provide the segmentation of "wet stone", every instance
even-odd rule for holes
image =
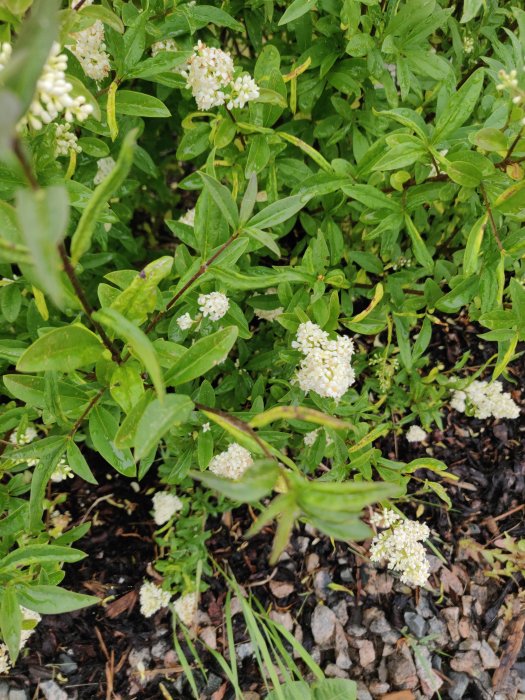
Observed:
[[[388,657],[388,666],[390,679],[396,688],[402,690],[407,690],[415,688],[419,683],[416,670],[412,656],[408,647],[404,646],[395,653]]]
[[[25,690],[21,689],[11,689],[9,692],[8,699],[11,700],[28,700],[28,694]]]
[[[68,695],[54,680],[48,680],[40,683],[40,689],[47,700],[68,700]]]
[[[60,667],[60,671],[63,675],[68,676],[74,674],[78,669],[78,664],[68,655],[62,652],[59,656]]]
[[[448,695],[451,700],[461,700],[464,696],[467,690],[470,680],[466,674],[462,673],[455,673],[453,672],[448,675],[452,681],[448,689]]]

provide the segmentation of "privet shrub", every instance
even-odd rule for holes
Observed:
[[[164,0],[3,0],[0,6],[0,355],[3,373],[0,548],[2,671],[13,662],[40,614],[62,612],[93,603],[93,598],[61,589],[62,562],[75,562],[84,555],[70,545],[88,532],[89,522],[69,529],[67,519],[56,507],[57,494],[67,494],[70,475],[94,483],[112,469],[140,484],[152,469],[157,487],[151,503],[157,541],[166,555],[154,564],[164,583],[145,582],[141,590],[142,613],[151,615],[176,595],[175,610],[181,621],[191,625],[206,571],[206,517],[248,502],[260,513],[252,532],[276,520],[273,560],[281,553],[298,519],[335,538],[363,541],[373,533],[360,517],[367,504],[391,505],[371,519],[382,531],[373,542],[372,560],[387,563],[410,585],[424,585],[429,573],[423,542],[429,535],[428,526],[403,519],[392,500],[403,501],[415,473],[418,493],[434,493],[448,506],[446,466],[424,451],[446,404],[477,418],[516,418],[519,410],[501,381],[525,333],[521,222],[525,214],[523,72],[525,12],[505,2],[475,0],[450,6],[446,0],[318,0],[205,3]],[[448,319],[460,315],[478,324],[480,338],[493,349],[488,363],[471,369],[468,351],[454,368],[429,348]],[[392,436],[413,442],[421,457],[408,463],[384,457],[377,441]]]

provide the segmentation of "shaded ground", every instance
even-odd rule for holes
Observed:
[[[480,546],[501,546],[504,532],[517,539],[525,537],[525,428],[520,420],[502,422],[478,421],[454,412],[444,416],[444,431],[434,431],[427,444],[409,447],[405,440],[398,440],[398,458],[406,460],[429,453],[446,462],[459,481],[446,485],[454,507],[448,511],[437,497],[427,496],[406,513],[430,524],[434,542],[447,564],[432,556],[432,592],[411,590],[380,569],[370,567],[346,545],[321,538],[303,526],[295,533],[289,549],[274,570],[267,565],[272,533],[271,527],[247,543],[242,536],[253,520],[245,507],[210,525],[213,532],[208,548],[221,564],[228,564],[244,590],[254,593],[271,615],[299,638],[328,675],[352,678],[360,682],[360,699],[404,700],[437,698],[508,699],[525,697],[525,649],[523,645],[525,606],[522,574],[496,580],[485,575],[494,567],[483,558]],[[97,475],[102,485],[95,489],[74,479],[67,507],[75,523],[86,517],[93,520],[92,532],[77,545],[90,556],[70,569],[64,585],[111,599],[106,606],[57,617],[45,616],[29,645],[29,652],[9,678],[9,684],[29,691],[27,697],[76,698],[191,698],[171,640],[171,622],[165,611],[148,621],[139,612],[136,595],[149,563],[155,558],[149,499],[139,499],[128,481],[116,475],[108,482],[103,468]],[[218,575],[201,599],[200,634],[220,651],[223,639],[224,582]],[[234,616],[237,639],[239,677],[243,690],[264,693],[240,613]],[[450,367],[468,346],[475,330],[461,320],[438,340],[432,350]],[[234,697],[211,658],[204,656],[209,675],[201,690],[203,699],[228,700]],[[525,376],[523,361],[514,364],[515,377]],[[477,361],[482,362],[489,351],[479,347]],[[61,697],[56,686],[43,684],[51,679],[66,692]],[[382,444],[385,453],[394,452],[394,444]]]

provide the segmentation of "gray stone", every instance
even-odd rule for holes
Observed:
[[[459,641],[460,637],[458,625],[459,621],[459,607],[451,607],[449,608],[444,608],[441,612],[441,614],[445,620],[448,630],[451,639],[454,643]]]
[[[346,670],[353,665],[348,653],[348,643],[344,629],[338,620],[336,623],[335,637],[336,659],[336,665],[340,668]]]
[[[459,673],[451,672],[449,676],[452,682],[449,687],[448,692],[450,700],[461,700],[463,697],[468,687],[470,680],[468,676],[463,673]]]
[[[253,656],[254,652],[253,646],[252,646],[251,642],[246,642],[236,646],[236,655],[238,659],[242,661],[246,658]]]
[[[333,639],[335,631],[336,616],[332,610],[326,606],[319,603],[316,607],[312,616],[311,625],[312,634],[316,643],[322,647],[329,646]]]
[[[340,600],[332,609],[336,615],[338,620],[340,624],[344,626],[348,621],[348,616],[347,605],[344,600]]]
[[[350,567],[346,567],[340,571],[340,576],[341,580],[345,583],[349,583],[354,581],[353,573],[351,568]]]
[[[332,577],[327,569],[321,569],[315,573],[313,582],[315,591],[317,597],[321,599],[325,599],[328,595],[329,591],[328,586],[332,581]]]
[[[309,547],[311,542],[310,538],[302,536],[298,536],[296,541],[299,551],[303,554],[305,554]]]
[[[430,608],[427,595],[426,595],[421,592],[418,604],[416,608],[417,613],[426,619],[432,618],[434,614]]]
[[[415,653],[415,660],[417,672],[421,683],[421,688],[424,693],[432,697],[438,692],[443,684],[443,680],[435,671],[432,667],[432,662],[429,649],[421,645],[420,644],[417,655]]]
[[[368,690],[366,686],[362,681],[358,681],[357,684],[357,700],[373,700],[372,696]]]
[[[0,683],[0,700],[8,700],[9,687],[7,683],[1,682]]]
[[[28,700],[28,694],[25,690],[21,689],[11,689],[8,696],[9,700]]]
[[[349,678],[349,674],[338,666],[334,664],[328,664],[324,670],[324,672],[327,677],[340,678],[346,679]]]
[[[376,655],[374,646],[372,642],[368,640],[361,640],[358,643],[360,663],[364,668],[375,661]]]
[[[388,667],[390,680],[395,687],[400,690],[407,690],[416,688],[419,682],[413,659],[410,651],[407,646],[403,646],[397,651],[388,657]]]
[[[500,662],[498,656],[494,652],[490,646],[487,641],[483,640],[480,647],[480,655],[481,659],[484,669],[493,669],[498,668]]]
[[[431,644],[436,647],[441,648],[445,646],[448,642],[447,626],[444,621],[436,617],[432,617],[428,623],[428,635],[432,637]]]
[[[68,696],[66,692],[62,689],[59,686],[55,681],[51,680],[46,680],[48,681],[41,682],[39,687],[42,692],[47,700],[68,700]]]
[[[222,678],[212,673],[209,673],[206,686],[205,691],[207,695],[211,695],[217,691],[218,691],[222,684]]]
[[[292,616],[289,611],[283,612],[272,610],[269,615],[272,620],[282,625],[286,629],[291,632],[294,624]]]
[[[60,672],[67,676],[74,674],[78,669],[78,665],[68,654],[62,653],[59,655],[60,667]]]
[[[410,631],[418,640],[424,637],[427,631],[427,623],[424,618],[417,613],[413,612],[406,612],[404,615],[404,620]]]
[[[380,636],[382,641],[386,644],[395,644],[401,635],[396,631],[392,627],[386,618],[384,612],[375,608],[365,611],[364,619],[366,625],[368,623],[370,631],[376,635]]]

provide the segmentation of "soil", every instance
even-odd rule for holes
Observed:
[[[445,483],[454,507],[448,510],[437,496],[427,496],[404,511],[430,525],[434,542],[444,561],[432,555],[431,592],[407,588],[383,569],[370,566],[351,546],[321,537],[303,524],[295,531],[291,543],[275,568],[268,567],[273,525],[248,542],[242,535],[253,521],[250,510],[242,507],[208,524],[213,533],[208,548],[217,562],[231,571],[244,591],[255,595],[265,609],[291,629],[329,676],[347,677],[360,682],[360,699],[409,700],[419,698],[481,698],[516,699],[525,691],[524,603],[522,574],[499,578],[488,577],[493,568],[476,546],[498,546],[505,532],[517,539],[525,537],[525,427],[522,421],[479,421],[456,412],[444,413],[444,430],[435,430],[425,444],[409,445],[403,438],[380,445],[385,454],[406,461],[427,454],[444,461],[458,481]],[[27,652],[7,679],[11,687],[27,689],[29,698],[61,698],[57,695],[44,695],[38,686],[51,679],[65,692],[64,699],[191,698],[192,694],[173,648],[171,620],[166,610],[147,620],[139,612],[138,590],[155,556],[150,497],[138,496],[128,480],[100,465],[94,470],[101,486],[94,487],[74,478],[66,504],[59,507],[70,512],[74,525],[87,518],[93,522],[90,533],[75,545],[89,555],[81,563],[66,567],[65,587],[99,596],[103,605],[60,616],[45,616],[30,641]],[[223,578],[219,574],[206,580],[210,588],[201,597],[199,625],[221,650],[224,641],[223,612],[226,592]],[[449,369],[475,338],[476,329],[463,318],[445,325],[431,350]],[[202,700],[230,700],[235,697],[216,661],[202,648],[202,658],[209,675],[206,682],[194,668]],[[265,694],[256,662],[248,647],[237,668],[242,691]],[[336,633],[322,643],[312,623],[322,605],[336,612]],[[249,640],[241,614],[233,617],[237,645]],[[468,366],[485,361],[493,348],[476,347]],[[514,363],[511,373],[518,383],[525,374],[524,357]],[[421,668],[421,649],[428,656],[429,680]],[[435,479],[431,473],[417,472],[421,478]]]

